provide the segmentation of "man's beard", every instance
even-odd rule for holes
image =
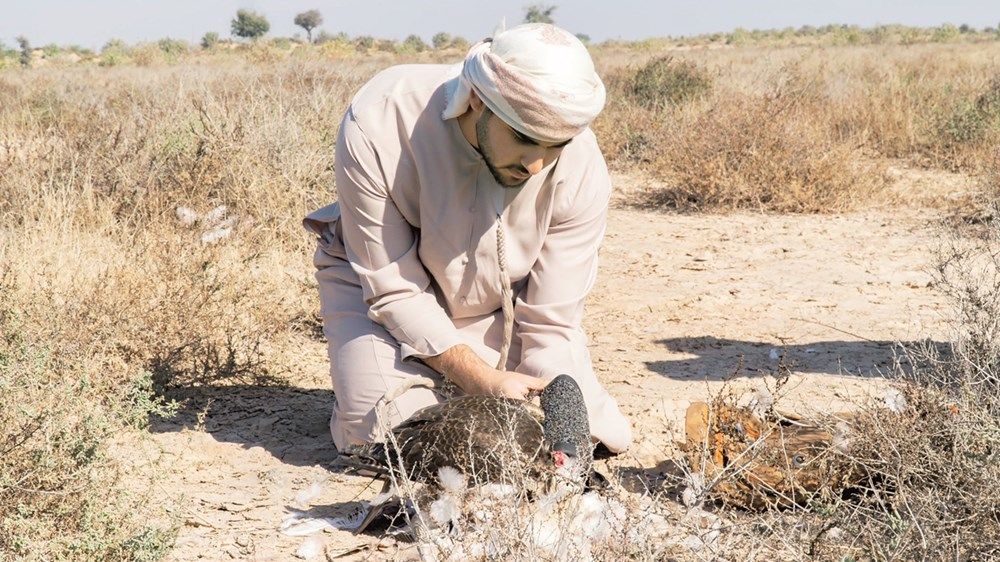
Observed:
[[[494,114],[486,107],[483,113],[476,123],[476,130],[478,149],[484,160],[489,171],[499,185],[506,188],[520,188],[527,180],[511,183],[512,180],[503,176],[494,164],[494,155],[488,139],[488,124],[489,118]]]

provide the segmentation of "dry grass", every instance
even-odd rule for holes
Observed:
[[[886,158],[906,158],[921,166],[946,168],[977,175],[1000,137],[1000,124],[997,120],[995,71],[991,61],[1000,51],[1000,43],[968,45],[869,46],[720,49],[670,51],[674,67],[692,69],[668,82],[652,69],[664,64],[652,53],[631,53],[609,47],[596,51],[611,92],[608,107],[594,125],[613,168],[651,172],[665,187],[646,193],[636,201],[639,205],[694,210],[722,210],[738,208],[799,212],[826,212],[848,210],[887,200],[885,168]],[[637,93],[651,98],[644,103],[636,103]],[[635,86],[644,79],[647,87]]]
[[[0,419],[9,430],[0,442],[0,554],[55,559],[118,559],[154,557],[168,547],[170,529],[150,529],[118,478],[129,466],[111,454],[112,438],[166,407],[152,390],[219,380],[279,382],[291,364],[287,359],[316,326],[311,240],[298,228],[301,215],[333,199],[332,147],[349,96],[379,68],[398,62],[457,60],[460,51],[400,55],[373,51],[360,58],[353,44],[291,50],[264,44],[248,50],[190,54],[151,49],[105,53],[92,62],[0,72],[0,309]],[[879,202],[884,158],[891,157],[984,174],[984,183],[996,186],[996,87],[990,64],[1000,48],[996,42],[934,45],[710,49],[664,52],[663,46],[595,48],[611,93],[608,109],[594,126],[613,167],[657,176],[669,187],[648,195],[643,204],[688,209],[832,212]],[[639,69],[666,53],[675,57],[663,68]],[[665,88],[670,95],[647,103],[633,103]]]
[[[0,109],[0,269],[4,337],[17,339],[2,351],[2,415],[13,436],[6,442],[0,477],[0,551],[16,555],[37,554],[43,558],[126,559],[128,544],[142,557],[141,534],[128,535],[144,521],[144,513],[129,510],[112,497],[121,491],[116,474],[128,468],[109,454],[113,436],[158,408],[151,389],[223,379],[274,381],[289,367],[277,359],[310,332],[314,321],[309,239],[297,227],[301,215],[331,198],[330,151],[341,109],[367,71],[310,64],[289,64],[279,69],[235,65],[218,68],[172,67],[155,72],[133,68],[16,72],[0,75],[5,102]],[[224,204],[227,212],[186,225],[177,212],[183,206],[205,215]]]

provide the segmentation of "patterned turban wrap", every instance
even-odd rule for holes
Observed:
[[[549,24],[524,24],[499,33],[471,47],[462,66],[461,74],[452,85],[447,106],[442,115],[445,120],[456,117],[466,112],[473,89],[492,112],[513,128],[532,139],[548,143],[563,142],[582,132],[604,107],[606,93],[604,85],[596,73],[592,60],[585,46],[569,32]]]

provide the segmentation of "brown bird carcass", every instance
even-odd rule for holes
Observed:
[[[686,437],[684,448],[693,474],[702,475],[709,497],[750,510],[808,504],[811,500],[838,497],[853,478],[845,455],[847,423],[843,420],[830,430],[789,417],[770,413],[759,418],[751,409],[722,404],[709,405],[703,402],[695,402],[687,410],[685,423]]]

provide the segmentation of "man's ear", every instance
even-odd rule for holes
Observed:
[[[484,103],[475,91],[476,90],[470,90],[470,98],[469,100],[470,106],[473,111],[478,113],[481,112],[484,106]]]

